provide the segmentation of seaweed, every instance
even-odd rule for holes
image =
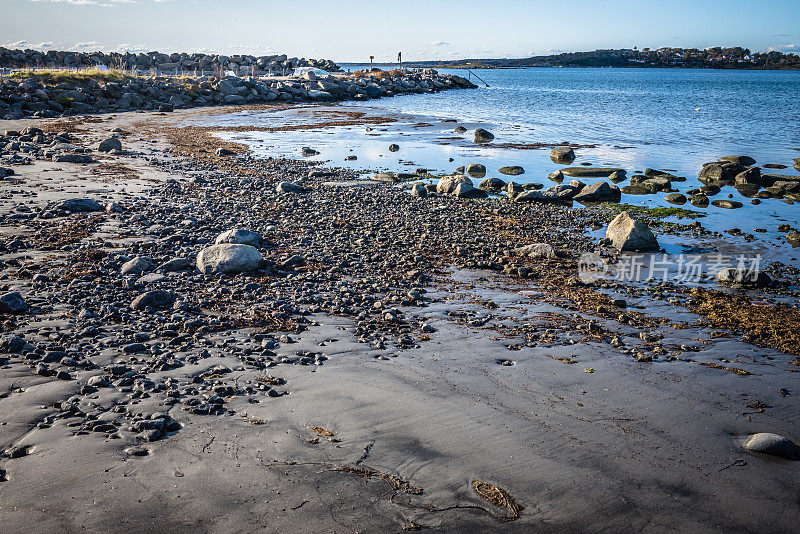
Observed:
[[[506,519],[508,521],[515,521],[520,518],[521,513],[524,509],[524,506],[516,502],[515,498],[506,491],[501,488],[490,483],[475,480],[471,484],[472,490],[480,497],[484,500],[500,508],[508,509],[509,515]]]

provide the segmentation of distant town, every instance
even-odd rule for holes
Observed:
[[[800,70],[800,56],[793,53],[786,54],[778,51],[752,53],[748,48],[736,47],[731,48],[711,47],[702,50],[664,47],[656,49],[635,47],[631,49],[599,50],[587,52],[576,52],[516,59],[469,59],[454,61],[423,61],[407,63],[411,66],[417,67],[462,68],[504,68],[527,67],[632,67],[685,68],[751,69]]]

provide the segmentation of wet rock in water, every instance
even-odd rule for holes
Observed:
[[[720,208],[729,209],[735,209],[740,208],[744,205],[740,202],[731,200],[723,199],[717,199],[712,202],[712,206],[713,205]]]
[[[648,189],[640,185],[629,185],[621,187],[621,192],[625,194],[638,195],[644,195],[652,193]]]
[[[795,158],[794,161],[794,165],[793,165],[796,170],[800,171],[800,158]]]
[[[438,194],[452,194],[460,184],[465,183],[474,186],[473,182],[469,177],[462,175],[451,175],[440,178],[436,190]]]
[[[605,181],[601,181],[584,188],[572,199],[579,202],[619,202],[621,198],[621,192],[618,186],[609,184]]]
[[[131,275],[139,276],[151,269],[152,265],[150,261],[141,257],[136,257],[123,264],[119,271],[122,276]]]
[[[680,193],[670,193],[665,196],[665,200],[671,204],[680,205],[684,205],[687,201],[687,197]]]
[[[695,207],[704,208],[709,206],[710,202],[707,196],[702,194],[693,195],[690,199],[690,203]]]
[[[216,156],[221,157],[223,157],[232,156],[236,154],[233,150],[225,148],[218,148],[215,152]]]
[[[420,183],[418,183],[413,185],[411,190],[411,194],[416,197],[424,198],[428,196],[428,191],[425,185]]]
[[[741,268],[724,268],[717,272],[716,278],[719,283],[737,286],[746,286],[761,287],[771,284],[771,278],[766,274],[758,270],[752,270]]]
[[[516,254],[526,256],[532,259],[553,259],[557,257],[556,251],[552,245],[545,243],[536,243],[514,249],[513,252]]]
[[[301,194],[306,193],[311,190],[301,185],[287,182],[280,182],[276,187],[276,191],[279,193],[286,193]]]
[[[564,179],[564,175],[565,174],[560,171],[554,171],[548,175],[548,179],[556,183],[562,183]]]
[[[358,159],[357,156],[353,155],[349,155],[344,158],[345,161],[355,161]]]
[[[744,166],[751,166],[756,164],[756,160],[751,157],[747,156],[739,155],[734,155],[730,156],[726,156],[719,158],[719,162],[729,162]]]
[[[761,186],[761,173],[759,167],[752,167],[734,176],[734,181],[735,185],[739,186],[744,185]]]
[[[452,194],[458,198],[467,199],[474,199],[487,198],[487,193],[483,190],[475,188],[472,184],[463,182],[458,184]]]
[[[12,292],[6,293],[0,296],[0,313],[13,314],[21,314],[27,312],[29,308],[28,305],[19,292]]]
[[[465,173],[472,178],[483,178],[486,174],[486,167],[481,164],[468,164],[465,169]]]
[[[568,167],[560,170],[564,175],[574,177],[608,177],[615,172],[619,175],[625,176],[627,173],[624,169],[618,168],[594,167]]]
[[[786,242],[795,247],[800,246],[800,231],[791,231],[785,236]]]
[[[615,247],[621,251],[638,251],[657,250],[659,247],[657,240],[645,222],[632,218],[627,211],[623,211],[610,223],[606,233],[606,238],[610,240]]]
[[[550,153],[551,160],[557,163],[568,163],[572,162],[575,158],[575,154],[572,148],[568,146],[557,146],[552,149]]]
[[[107,153],[117,150],[122,150],[122,144],[120,140],[114,137],[111,137],[101,142],[98,147],[98,151]]]
[[[253,246],[241,244],[216,244],[202,250],[197,256],[196,265],[199,271],[205,274],[222,273],[229,274],[252,271],[260,268],[264,260],[260,252]]]
[[[474,131],[474,142],[479,144],[488,143],[495,139],[494,135],[488,131],[482,128],[479,128]]]
[[[396,152],[400,150],[400,146],[397,144],[390,144],[388,148],[390,152]]]
[[[514,196],[513,201],[523,203],[530,202],[549,202],[552,200],[544,195],[543,192],[536,190],[526,190]]]
[[[491,178],[487,178],[483,180],[479,183],[479,189],[489,192],[497,193],[503,190],[507,187],[507,183],[503,180],[498,178],[493,177]]]
[[[87,198],[75,198],[73,199],[67,199],[59,202],[55,205],[55,209],[59,209],[73,213],[78,212],[88,212],[103,211],[104,207],[93,199]]]
[[[262,240],[261,234],[247,229],[239,228],[235,228],[226,231],[217,236],[215,240],[215,244],[231,243],[232,244],[242,244],[256,246],[260,244]]]
[[[309,157],[319,155],[318,151],[309,147],[302,147],[301,150],[301,154],[304,156]]]
[[[172,306],[176,300],[176,296],[173,292],[165,290],[156,290],[154,291],[150,291],[136,297],[131,304],[131,308],[138,310],[144,310],[148,308],[156,309],[165,308]]]
[[[458,126],[453,130],[457,133],[463,133],[467,132],[467,128],[466,128],[462,126]]]
[[[775,456],[787,459],[796,459],[800,458],[800,447],[787,437],[772,433],[758,433],[750,436],[743,447],[748,451]]]
[[[512,198],[519,193],[523,192],[526,189],[520,184],[512,181],[507,184],[506,191],[508,196]]]
[[[524,174],[525,171],[523,167],[519,166],[504,166],[498,170],[501,174],[505,175],[514,176]]]
[[[609,173],[608,179],[613,183],[619,183],[625,180],[626,179],[626,175],[615,171],[610,174]]]

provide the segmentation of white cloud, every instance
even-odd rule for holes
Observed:
[[[787,44],[778,45],[773,47],[770,47],[766,50],[770,51],[776,51],[788,53],[795,53],[800,52],[800,44],[793,44],[785,43]]]
[[[435,41],[431,44],[434,46],[439,47],[449,46],[450,44],[449,42],[443,41]]]

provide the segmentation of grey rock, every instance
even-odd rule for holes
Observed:
[[[458,184],[452,194],[458,198],[467,199],[478,199],[487,197],[486,191],[476,188],[469,183],[463,182]]]
[[[567,163],[572,162],[575,158],[575,154],[572,148],[568,146],[559,146],[553,148],[550,153],[550,156],[553,161],[557,163],[562,162]]]
[[[504,166],[497,170],[502,174],[513,176],[524,174],[525,171],[523,167],[519,166]]]
[[[621,192],[618,186],[608,184],[605,180],[585,187],[573,199],[579,202],[619,202],[621,198]]]
[[[687,197],[680,193],[670,193],[665,196],[666,201],[672,204],[679,205],[684,205],[687,201]]]
[[[173,292],[165,290],[153,290],[155,291],[150,291],[136,297],[131,304],[131,308],[141,311],[147,309],[148,307],[153,309],[166,308],[172,306],[176,299],[176,296]]]
[[[474,131],[474,142],[479,144],[488,143],[494,140],[495,136],[490,132],[482,128],[479,128]]]
[[[255,246],[259,245],[262,240],[261,234],[247,229],[239,228],[235,228],[226,231],[217,236],[215,240],[215,244],[229,243],[238,244],[243,244]]]
[[[507,184],[504,180],[497,178],[493,177],[491,178],[487,178],[483,180],[479,183],[479,189],[489,192],[497,193],[507,188]]]
[[[276,187],[276,191],[279,193],[286,193],[301,194],[306,193],[311,190],[301,185],[287,182],[280,182]]]
[[[471,186],[475,185],[469,177],[462,175],[451,175],[440,178],[437,186],[437,193],[444,194],[452,194],[460,184],[465,183]]]
[[[152,268],[151,262],[144,258],[140,257],[136,257],[123,264],[119,272],[123,275],[140,275],[146,272]]]
[[[623,211],[610,223],[606,233],[606,237],[619,251],[638,251],[657,250],[659,247],[657,240],[649,228],[644,222],[632,218],[627,211]]]
[[[203,249],[197,256],[196,266],[201,273],[209,274],[216,273],[224,273],[229,274],[256,270],[260,268],[264,260],[260,252],[253,246],[241,244],[218,244]]]
[[[726,156],[719,158],[719,162],[729,162],[744,166],[751,166],[756,164],[756,160],[751,157],[747,156],[739,155],[734,155],[730,156]]]
[[[15,292],[4,293],[0,298],[0,313],[13,314],[21,314],[27,312],[29,308],[28,305],[19,292],[13,291]]]
[[[553,259],[557,257],[556,251],[552,245],[545,243],[535,243],[514,249],[514,253],[526,256],[532,259]]]
[[[411,190],[411,194],[416,197],[424,198],[428,196],[428,192],[427,188],[422,184],[418,183],[413,185]]]
[[[98,147],[98,151],[106,153],[111,152],[115,150],[122,150],[122,144],[120,140],[114,137],[111,137],[101,142]]]
[[[59,209],[70,212],[88,212],[103,211],[104,207],[93,199],[87,198],[75,198],[71,199],[67,199],[59,202],[55,205],[55,209]]]
[[[84,154],[56,154],[51,157],[53,162],[64,163],[71,163],[86,164],[91,163],[95,161],[91,156]]]
[[[486,167],[481,164],[474,163],[467,165],[465,169],[465,173],[472,178],[483,178],[486,174]]]
[[[568,167],[560,170],[560,172],[567,176],[576,177],[608,177],[614,173],[624,176],[626,175],[626,170],[619,168],[595,167]]]
[[[800,447],[787,437],[772,433],[756,433],[749,437],[744,446],[747,451],[776,456],[787,459],[797,459],[800,455]]]
[[[723,199],[717,199],[712,201],[712,205],[720,208],[729,209],[735,209],[740,208],[744,205],[740,202],[731,200]]]
[[[722,284],[738,286],[744,286],[761,287],[771,284],[771,279],[767,274],[757,270],[751,270],[743,268],[724,268],[717,272],[716,277],[717,281]]]

